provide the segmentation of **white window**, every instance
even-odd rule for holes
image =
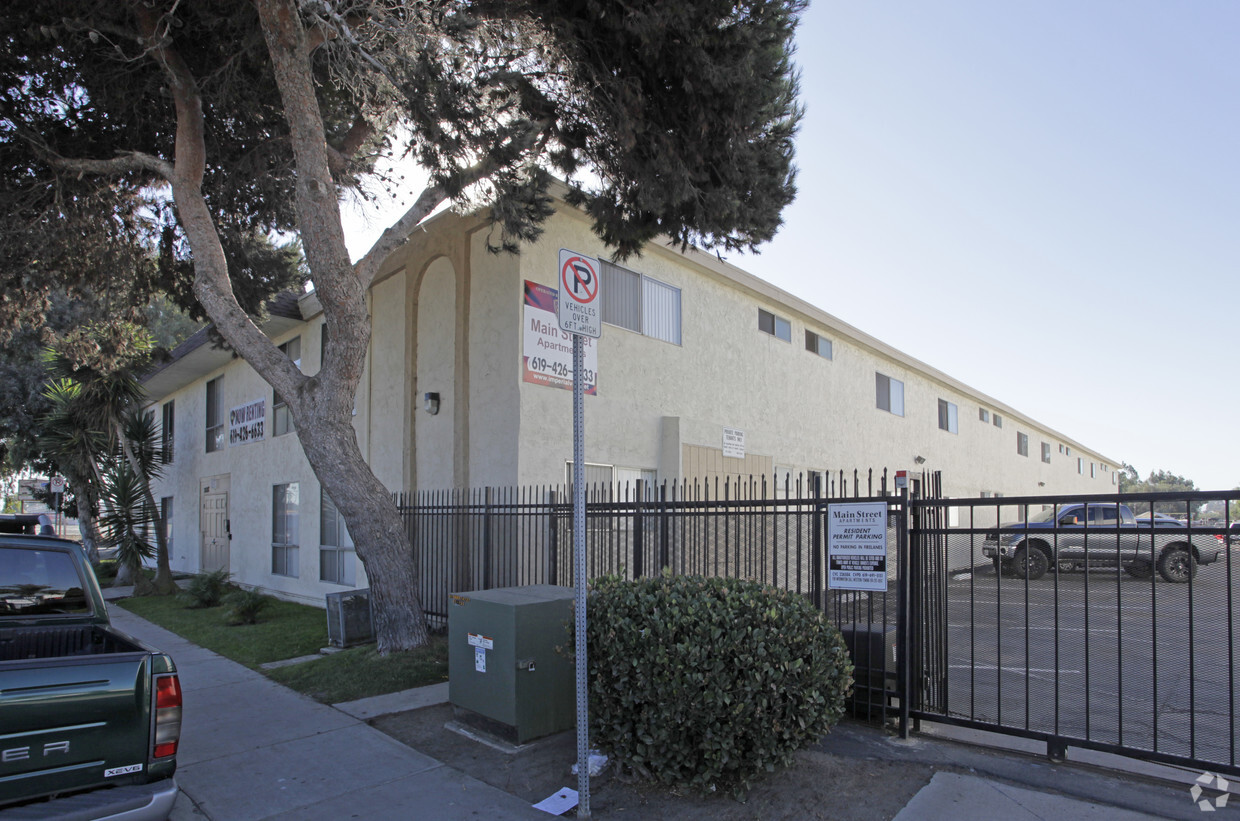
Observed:
[[[222,376],[208,382],[206,386],[206,452],[222,451],[225,446],[225,431],[222,389]]]
[[[1045,463],[1050,463],[1051,459],[1051,453],[1050,444],[1042,441],[1041,446],[1041,460]]]
[[[1082,458],[1078,457],[1077,462],[1077,466],[1078,474],[1083,475],[1084,471],[1084,462]]]
[[[355,555],[354,546],[344,521],[334,504],[325,492],[321,491],[320,524],[320,581],[351,586],[356,585]]]
[[[993,413],[993,426],[1001,428],[1002,426],[1002,417],[997,413]]]
[[[904,383],[880,373],[876,373],[876,405],[878,409],[886,411],[898,416],[904,416]]]
[[[785,319],[765,310],[758,308],[758,327],[760,331],[774,336],[786,342],[791,342],[791,328],[789,320]]]
[[[1091,462],[1090,465],[1090,475],[1091,479],[1096,477],[1096,468],[1095,463]]]
[[[820,336],[812,331],[806,330],[806,349],[828,360],[833,359],[832,341]]]
[[[942,399],[938,400],[938,424],[939,428],[953,434],[958,433],[958,408],[955,404]]]
[[[1029,447],[1028,435],[1023,433],[1018,432],[1017,437],[1017,451],[1019,455],[1028,457]]]
[[[601,259],[603,295],[602,318],[604,322],[677,345],[681,344],[681,290]]]
[[[273,485],[272,574],[297,577],[299,573],[298,551],[299,547],[299,483],[286,483]]]
[[[286,403],[278,393],[273,391],[273,436],[278,436],[295,431],[295,424]],[[295,337],[280,345],[279,349],[290,359],[297,368],[301,367],[300,337]]]
[[[984,408],[979,408],[979,421],[986,423],[990,423],[990,414],[988,410]]]

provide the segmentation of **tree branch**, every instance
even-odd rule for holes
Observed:
[[[330,171],[334,177],[339,178],[346,169],[348,161],[357,153],[374,132],[374,128],[369,121],[359,114],[355,119],[349,131],[337,145],[328,145],[328,159]]]
[[[173,165],[160,158],[140,152],[127,152],[109,160],[100,160],[77,158],[66,158],[44,149],[39,150],[52,166],[79,175],[88,174],[100,176],[112,176],[133,171],[150,171],[171,182],[174,171]]]

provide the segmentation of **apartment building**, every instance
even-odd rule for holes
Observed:
[[[585,448],[588,480],[618,482],[765,476],[775,479],[871,468],[941,470],[947,496],[1113,492],[1118,463],[711,254],[651,244],[640,257],[612,264],[584,215],[562,203],[538,242],[511,256],[487,251],[491,225],[479,215],[438,214],[387,260],[369,295],[374,334],[353,417],[360,446],[378,476],[391,491],[563,483],[572,460],[571,345],[554,320],[559,248],[566,248],[602,259],[603,333],[586,344]],[[239,582],[320,604],[324,593],[366,583],[343,526],[302,454],[287,407],[244,361],[210,347],[201,333],[144,382],[173,455],[157,491],[170,515],[173,568],[190,570],[226,565]],[[317,297],[312,293],[279,301],[264,330],[309,375],[321,362],[325,328]]]

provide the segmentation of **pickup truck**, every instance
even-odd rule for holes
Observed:
[[[1131,576],[1150,579],[1155,569],[1168,582],[1184,583],[1194,577],[1199,566],[1216,562],[1221,554],[1214,536],[1205,532],[1193,534],[1183,523],[1164,519],[1137,520],[1128,506],[1116,503],[1091,502],[1052,506],[1028,517],[1028,521],[1002,524],[999,529],[985,534],[982,553],[993,560],[1000,572],[1031,580],[1041,578],[1053,564],[1061,570],[1122,566]]]
[[[166,819],[178,792],[173,778],[181,721],[181,689],[172,658],[112,628],[99,585],[80,545],[54,537],[0,534],[0,818]]]

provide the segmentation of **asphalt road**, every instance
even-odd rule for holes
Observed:
[[[1050,573],[1037,581],[995,576],[990,568],[952,575],[946,587],[945,616],[945,681],[932,708],[949,715],[1021,729],[1232,766],[1240,759],[1240,677],[1233,663],[1240,655],[1240,556],[1233,555],[1230,579],[1225,561],[1202,567],[1192,584],[1170,584],[1160,578],[1140,580],[1115,569]]]

